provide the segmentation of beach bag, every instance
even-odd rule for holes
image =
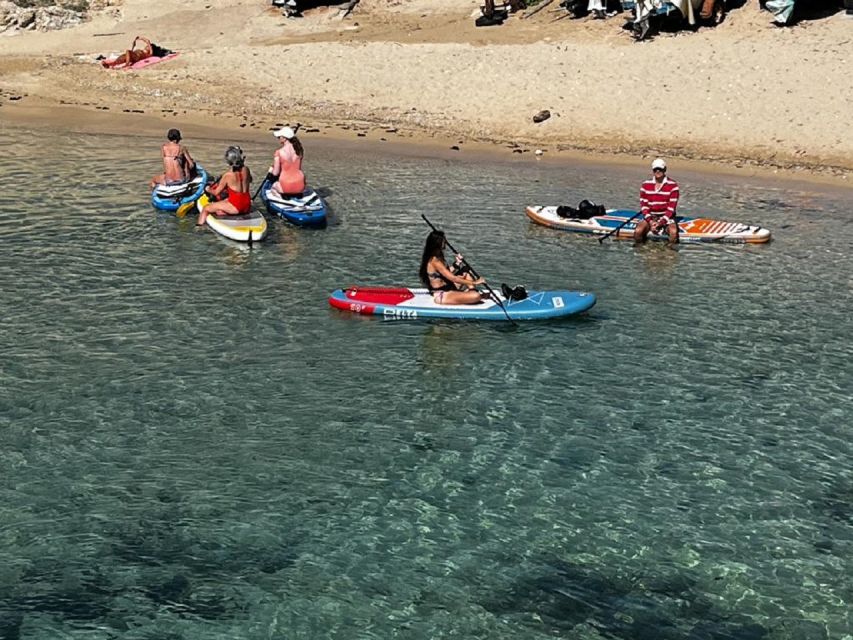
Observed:
[[[558,206],[556,212],[559,217],[564,218],[569,218],[578,219],[578,211],[575,207],[560,205],[562,206]]]
[[[588,219],[593,217],[605,215],[606,211],[605,207],[585,199],[578,204],[578,217],[582,219]]]
[[[175,53],[175,52],[160,46],[155,43],[151,43],[152,52],[152,56],[162,58]]]
[[[598,205],[591,201],[584,199],[579,204],[577,208],[569,206],[558,206],[556,211],[558,216],[563,218],[580,219],[588,219],[597,216],[602,216],[606,214],[606,208],[602,205]]]

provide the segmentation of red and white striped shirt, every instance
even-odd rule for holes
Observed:
[[[662,182],[658,184],[653,178],[642,182],[640,194],[640,212],[647,220],[651,217],[663,216],[672,220],[676,218],[676,209],[679,198],[679,187],[675,181],[665,176]]]

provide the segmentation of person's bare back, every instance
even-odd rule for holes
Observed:
[[[168,142],[161,146],[161,155],[164,169],[164,173],[154,177],[151,182],[151,188],[155,188],[159,184],[174,184],[189,181],[195,171],[195,163],[187,149],[180,144],[181,138],[180,130],[170,129],[167,133]]]
[[[185,181],[188,177],[188,168],[187,153],[183,146],[176,142],[168,142],[162,146],[162,155],[164,170],[164,176],[167,182],[180,182]]]

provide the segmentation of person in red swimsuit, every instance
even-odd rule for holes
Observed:
[[[252,179],[251,172],[245,164],[245,158],[240,147],[232,146],[226,150],[225,159],[230,168],[219,180],[216,184],[206,187],[205,191],[212,196],[218,196],[227,188],[227,199],[209,203],[202,210],[197,220],[197,225],[204,225],[208,215],[213,214],[235,215],[248,213],[251,209],[252,199],[250,192],[250,186]]]

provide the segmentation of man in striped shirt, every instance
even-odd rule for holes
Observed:
[[[636,227],[634,234],[635,242],[644,242],[649,232],[660,233],[665,229],[668,233],[670,245],[678,242],[678,227],[676,221],[676,210],[679,198],[679,188],[677,183],[666,176],[666,164],[663,159],[658,158],[653,161],[652,166],[653,178],[642,182],[640,194],[640,212],[643,218]]]

